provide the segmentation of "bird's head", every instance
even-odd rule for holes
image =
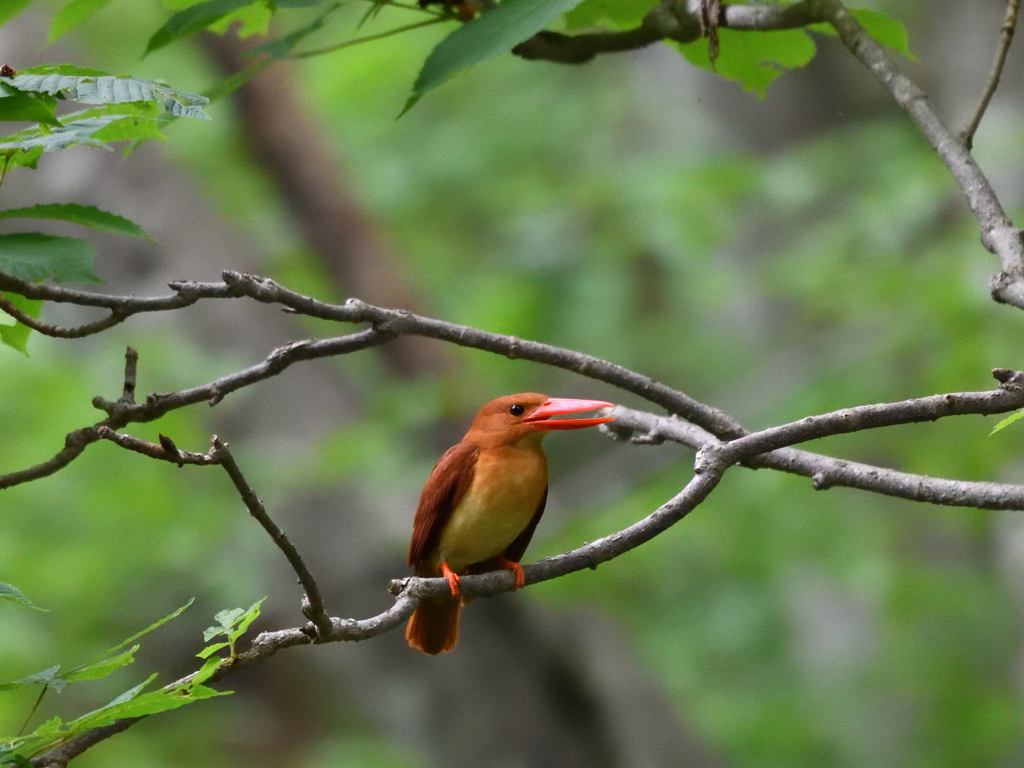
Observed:
[[[469,432],[479,438],[514,444],[531,437],[538,439],[549,431],[586,428],[613,420],[613,417],[569,418],[552,418],[558,416],[591,411],[615,405],[611,403],[602,401],[560,398],[550,398],[545,395],[536,393],[523,393],[495,399],[480,409]]]

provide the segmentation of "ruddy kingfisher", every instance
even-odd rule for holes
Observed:
[[[585,428],[611,421],[612,417],[552,418],[614,406],[602,401],[556,398],[534,393],[524,393],[494,399],[480,410],[462,441],[445,452],[434,467],[419,499],[407,561],[418,577],[447,577],[451,596],[421,601],[407,624],[406,637],[410,646],[432,655],[451,650],[457,643],[461,604],[458,574],[477,573],[503,568],[514,572],[517,589],[526,583],[521,561],[544,511],[548,485],[547,461],[540,442],[549,431]]]

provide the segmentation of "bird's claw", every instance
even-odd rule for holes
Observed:
[[[515,577],[515,585],[514,589],[519,589],[525,586],[525,575],[522,567],[520,563],[504,558],[499,558],[498,561],[501,568],[509,570],[513,572]]]
[[[442,562],[441,567],[442,573],[448,581],[451,593],[453,598],[460,598],[459,576],[450,569],[446,562]]]

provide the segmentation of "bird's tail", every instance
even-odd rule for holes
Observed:
[[[434,655],[452,650],[458,642],[459,629],[460,601],[456,598],[443,598],[422,600],[407,623],[406,637],[410,647],[417,648],[430,655]]]

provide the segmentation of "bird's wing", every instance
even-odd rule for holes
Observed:
[[[468,488],[472,479],[480,449],[472,442],[463,441],[448,450],[437,462],[422,492],[415,516],[407,563],[411,566],[419,565],[436,545],[437,541],[453,510]]]
[[[507,547],[502,556],[507,559],[518,563],[522,559],[545,509],[548,490],[546,485],[537,508],[528,525],[512,543]]]

